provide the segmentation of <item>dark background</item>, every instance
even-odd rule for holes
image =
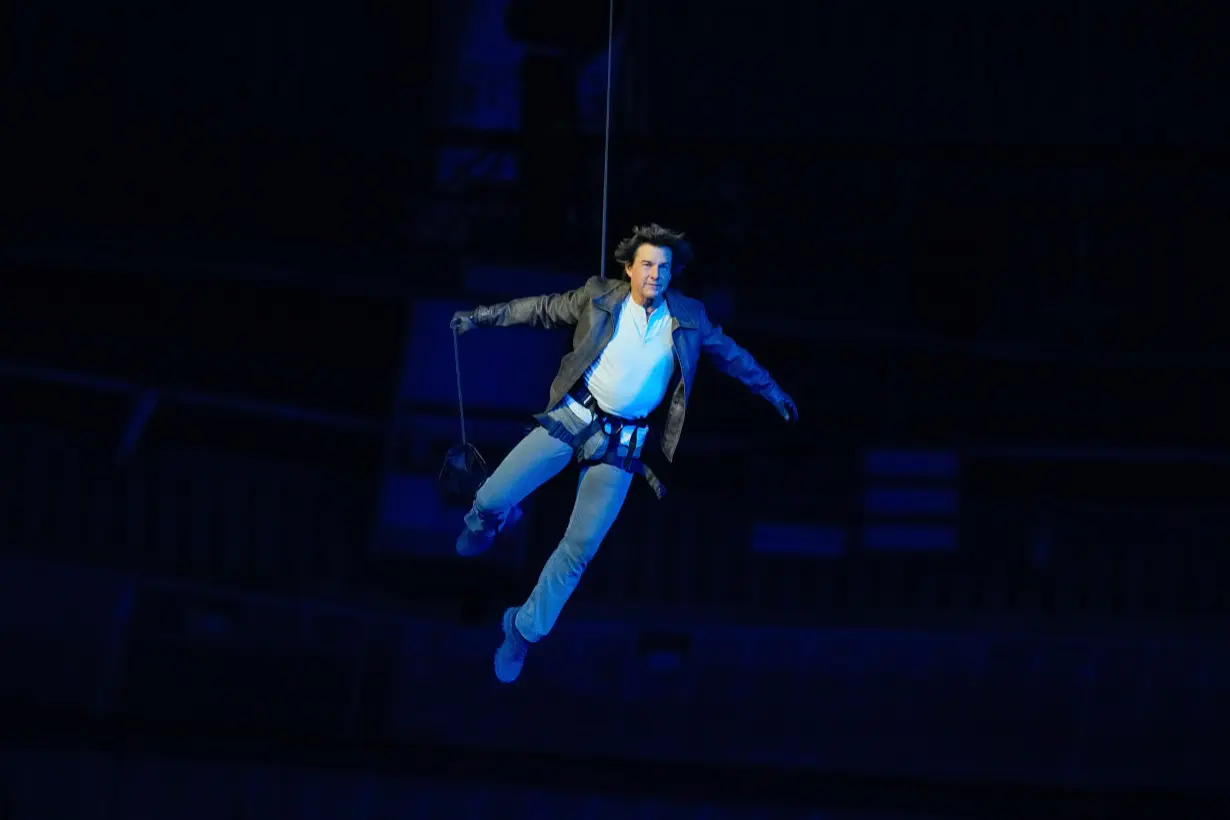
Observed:
[[[607,4],[510,0],[392,4],[21,3],[6,16],[0,262],[0,806],[14,817],[1004,817],[1223,816],[1230,715],[1227,579],[1230,337],[1223,319],[1230,144],[1223,20],[1192,3],[854,2],[710,4],[616,0],[607,251],[634,224],[652,220],[688,231],[698,255],[681,284],[796,397],[804,423],[786,430],[765,404],[707,368],[701,377],[665,503],[638,485],[558,628],[512,688],[491,679],[499,611],[524,596],[567,519],[573,477],[544,486],[500,555],[464,566],[450,555],[461,512],[437,499],[434,473],[459,434],[448,318],[456,308],[575,287],[601,268]],[[468,334],[460,348],[470,436],[494,465],[540,410],[566,337],[515,329]]]

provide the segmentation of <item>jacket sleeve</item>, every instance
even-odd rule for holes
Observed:
[[[578,323],[590,298],[589,293],[589,283],[584,287],[563,293],[521,298],[504,303],[477,307],[472,315],[476,324],[481,327],[502,327],[521,325],[550,329],[565,326],[573,326]]]
[[[771,401],[773,394],[779,390],[777,383],[765,368],[757,362],[749,352],[724,333],[720,325],[714,325],[706,314],[702,314],[699,329],[702,335],[702,350],[718,370],[742,383],[754,393]]]

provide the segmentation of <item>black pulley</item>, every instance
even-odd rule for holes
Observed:
[[[486,462],[476,448],[468,440],[465,421],[461,379],[458,333],[455,329],[452,331],[461,433],[461,443],[451,448],[447,453],[437,478],[438,491],[446,504],[469,505],[478,489],[488,477]]]

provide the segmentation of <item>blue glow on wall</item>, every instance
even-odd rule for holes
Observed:
[[[873,449],[864,455],[864,476],[862,545],[867,550],[918,552],[955,550],[958,544],[959,491],[956,483],[961,461],[956,453],[943,451]]]
[[[956,477],[958,470],[958,458],[955,453],[940,451],[906,450],[871,450],[866,453],[864,459],[864,471],[868,476],[883,477],[938,478],[950,479]]]
[[[918,552],[937,551],[950,551],[956,549],[958,542],[956,527],[944,525],[872,525],[863,529],[862,543],[865,548],[871,550]]]
[[[598,259],[594,258],[594,267],[590,270],[563,273],[556,271],[544,270],[540,267],[515,267],[495,265],[465,265],[464,279],[467,292],[486,298],[496,298],[507,300],[523,297],[567,292],[582,286],[592,276],[598,274]]]
[[[519,131],[521,116],[521,93],[518,69],[526,54],[527,47],[509,37],[504,26],[509,0],[474,0],[469,6],[462,42],[455,54],[455,81],[447,96],[450,106],[446,116],[449,125],[455,127],[507,131]]]
[[[958,495],[955,489],[944,488],[884,487],[873,487],[866,490],[864,497],[864,511],[870,514],[888,516],[951,516],[956,514],[958,505]]]
[[[543,410],[548,400],[549,388],[567,343],[558,333],[526,328],[480,328],[461,337],[459,341],[464,397],[467,408],[531,414]],[[415,303],[410,336],[400,393],[405,401],[456,408],[457,396],[452,334],[447,324],[455,311],[475,307],[472,303],[437,300],[423,300]]]
[[[438,149],[436,164],[436,184],[442,186],[448,186],[452,180],[482,179],[488,182],[498,181],[505,182],[513,182],[519,178],[519,166],[515,155],[509,152],[493,152],[471,148],[451,146],[446,146]]]
[[[847,541],[847,532],[839,527],[820,525],[768,523],[758,523],[753,526],[752,543],[753,551],[763,554],[811,556],[816,557],[834,557],[845,553]]]
[[[383,524],[400,529],[427,533],[454,534],[459,527],[456,512],[445,508],[440,501],[435,485],[434,477],[391,472],[384,481],[382,500]]]

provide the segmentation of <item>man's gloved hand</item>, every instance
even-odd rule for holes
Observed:
[[[791,397],[778,387],[773,392],[769,394],[768,398],[782,416],[787,423],[797,422],[799,416],[797,407]]]
[[[450,321],[449,325],[451,329],[459,335],[463,334],[478,327],[473,317],[473,311],[457,311]]]

